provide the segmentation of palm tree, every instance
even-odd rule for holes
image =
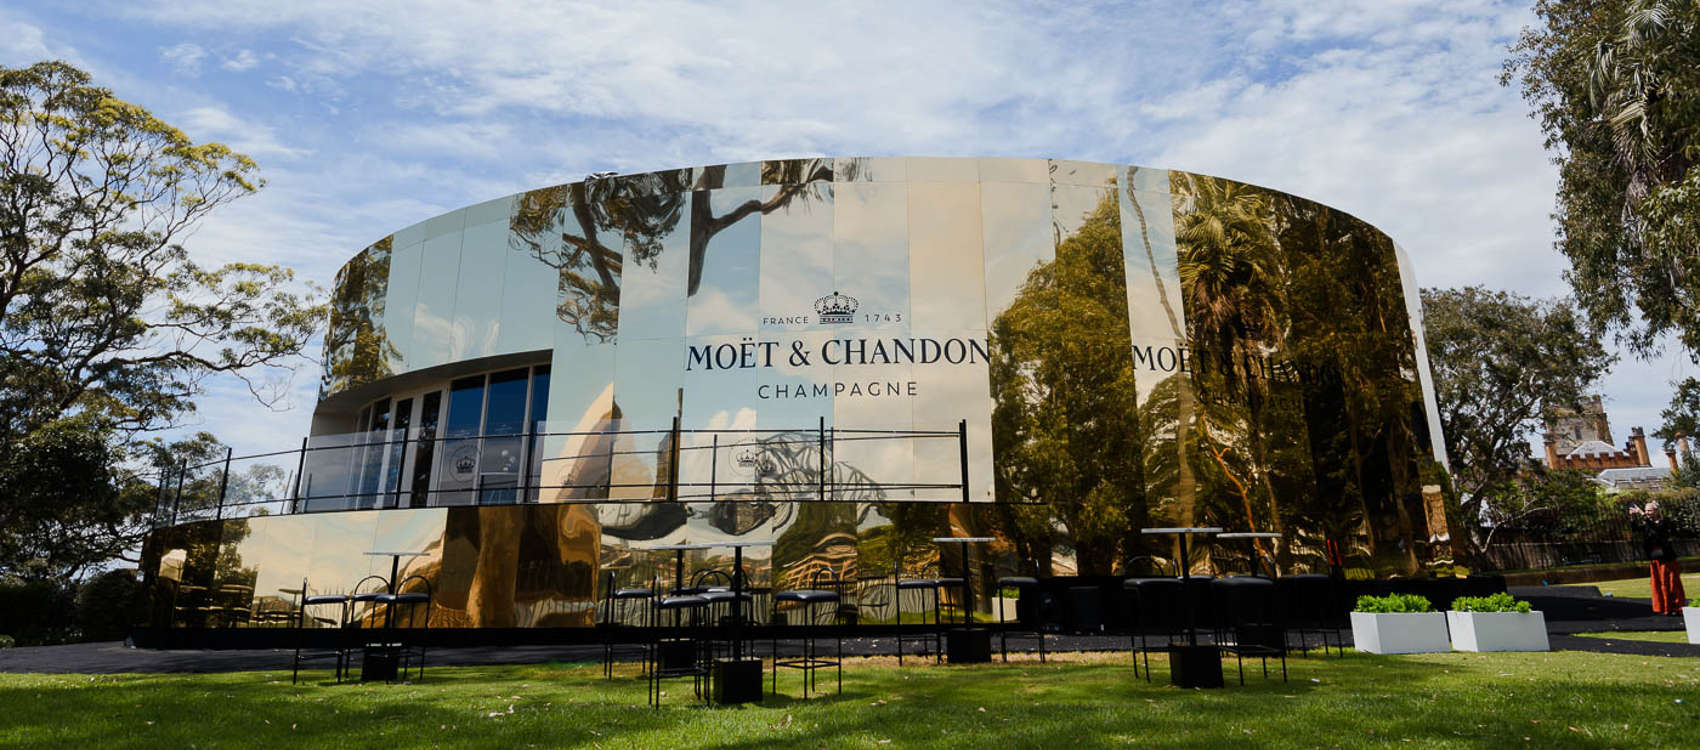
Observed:
[[[1682,176],[1694,160],[1681,150],[1682,139],[1669,138],[1657,130],[1655,113],[1665,101],[1684,95],[1662,71],[1691,69],[1696,64],[1694,45],[1680,42],[1696,33],[1693,0],[1635,0],[1628,6],[1618,37],[1598,41],[1588,64],[1588,90],[1590,106],[1611,132],[1614,155],[1627,174],[1623,211],[1627,220],[1654,185]]]

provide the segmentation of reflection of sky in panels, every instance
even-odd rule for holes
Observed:
[[[585,345],[581,335],[568,324],[556,323],[556,346],[553,357],[546,431],[550,433],[599,431],[613,408],[613,382],[616,348],[613,344]],[[607,466],[606,458],[572,458],[591,451],[595,441],[590,437],[552,435],[542,440],[542,479],[544,487],[557,487],[569,483],[575,471],[582,475],[599,473],[599,468]],[[542,496],[545,500],[558,499],[574,491],[566,489],[543,490]]]
[[[1449,465],[1445,451],[1442,428],[1438,414],[1437,399],[1428,360],[1419,289],[1409,258],[1403,249],[1395,242],[1394,247],[1410,329],[1414,338],[1417,371],[1431,443],[1430,447],[1433,457],[1444,467]]]
[[[1067,240],[1080,231],[1087,219],[1106,199],[1115,200],[1116,189],[1066,185],[1060,184],[1052,187],[1052,222],[1054,235],[1059,243]]]
[[[907,160],[907,180],[912,183],[942,182],[955,183],[976,183],[979,178],[979,159],[973,158],[938,157],[912,157]]]
[[[775,348],[774,367],[756,370],[757,393],[765,392],[769,397],[758,402],[756,423],[766,437],[786,432],[806,434],[811,441],[815,439],[823,421],[829,430],[833,425],[833,395],[817,396],[817,387],[830,393],[833,387],[832,368],[821,361],[821,347],[833,334],[812,331],[774,337],[780,344]],[[809,500],[818,497],[818,486],[808,486],[803,477],[794,472],[772,479],[773,496],[777,499]],[[810,456],[817,456],[818,446],[775,445],[771,450],[781,466],[796,466],[804,451]],[[790,341],[797,341],[807,355],[807,365],[792,362]],[[813,465],[807,479],[811,484],[818,473]],[[807,394],[798,397],[798,390]]]
[[[313,518],[306,516],[290,516],[248,521],[249,534],[238,546],[241,567],[256,570],[253,595],[257,598],[270,596],[288,599],[292,596],[279,591],[284,588],[297,589],[308,572],[309,556],[312,550],[314,527]]]
[[[906,182],[908,158],[856,157],[835,159],[834,178],[837,183],[858,182]]]
[[[976,351],[969,356],[973,363],[952,364],[942,359],[930,364],[916,364],[913,369],[917,395],[912,401],[913,429],[919,431],[953,431],[960,421],[966,419],[968,432],[970,500],[993,500],[991,430],[990,421],[993,404],[990,394],[988,369],[985,359]],[[915,483],[920,484],[950,484],[960,481],[960,449],[956,438],[920,438],[914,441]],[[985,330],[949,330],[945,331],[915,331],[916,339],[931,338],[943,342],[953,338],[978,341],[985,348]],[[960,499],[960,490],[935,490],[917,491],[917,497],[932,499]]]
[[[1127,280],[1130,333],[1133,343],[1140,346],[1172,345],[1185,339],[1185,327],[1173,225],[1173,213],[1168,192],[1120,191],[1120,205],[1124,266]],[[1141,399],[1145,398],[1160,378],[1159,374],[1141,368],[1135,375]],[[1153,181],[1144,174],[1151,171],[1133,166],[1130,182],[1140,184]],[[1146,230],[1141,236],[1141,217]],[[1163,304],[1165,296],[1169,307]]]
[[[400,560],[398,579],[402,579],[431,565],[441,556],[441,543],[448,512],[446,508],[380,511],[371,552],[418,552],[435,553]],[[373,573],[388,578],[391,558],[372,556]]]
[[[985,328],[985,314],[979,185],[974,183],[965,184],[912,182],[909,187],[909,239],[911,328],[915,330],[968,330]]]
[[[388,353],[390,369],[394,374],[410,370],[410,354],[413,344],[413,325],[419,289],[423,249],[422,242],[403,247],[398,246],[392,251],[388,278],[384,325],[387,338],[394,349]]]
[[[365,552],[372,551],[379,513],[355,511],[318,516],[313,539],[313,548],[306,574],[310,589],[316,593],[333,592],[348,592],[375,567]]]
[[[717,233],[707,243],[698,290],[687,301],[687,331],[690,335],[753,332],[757,329],[757,317],[761,227],[759,212],[754,212]],[[709,194],[712,214],[722,217],[748,201],[760,201],[761,188],[715,190]]]
[[[418,370],[450,362],[453,342],[453,314],[457,291],[457,279],[460,268],[461,234],[453,231],[424,241],[418,294],[413,325],[413,344],[408,359],[409,370]]]
[[[526,252],[513,249],[506,239],[501,244],[504,249],[503,291],[496,351],[506,353],[550,349],[553,343],[551,326],[546,323],[555,320],[555,299],[558,292],[558,273]]]
[[[835,185],[833,240],[833,289],[859,300],[854,325],[859,328],[907,331],[910,309],[908,245],[908,186],[903,183],[848,183]]]
[[[656,496],[654,485],[658,469],[665,466],[665,457],[660,454],[679,403],[679,388],[682,377],[681,348],[677,339],[623,341],[616,346],[615,399],[623,416],[612,429],[631,431],[663,431],[621,436],[613,449],[621,454],[613,458],[614,483],[634,485],[630,487],[612,489],[610,496],[616,498],[648,498]]]
[[[680,219],[661,240],[662,249],[651,266],[647,263],[630,262],[622,268],[622,284],[618,322],[619,340],[670,338],[676,339],[684,335],[686,316],[686,288],[688,272],[691,219],[689,210],[681,210]]]
[[[757,425],[756,377],[753,370],[739,369],[705,369],[699,364],[682,375],[683,399],[681,415],[682,428],[688,430],[754,429]],[[726,455],[721,455],[719,467],[711,469],[714,464],[709,449],[687,450],[681,458],[680,473],[682,482],[708,483],[712,472],[715,481],[726,481],[729,475]],[[684,356],[685,345],[711,348],[723,344],[739,345],[744,337],[734,335],[694,337],[681,344],[676,343],[680,356]],[[710,446],[711,435],[697,433],[688,435],[682,442],[683,446]],[[721,435],[721,445],[738,438]]]
[[[833,292],[834,232],[834,203],[832,183],[816,183],[781,207],[760,218],[760,329],[765,330],[803,331],[818,327],[814,301]],[[772,201],[782,187],[770,184],[762,189],[762,201]]]
[[[468,226],[463,235],[458,283],[453,322],[453,349],[451,357],[454,361],[484,357],[496,353],[496,343],[499,331],[502,301],[504,297],[503,282],[507,253],[508,223],[505,217],[499,220]]]
[[[913,430],[913,415],[909,407],[908,384],[913,378],[914,365],[903,363],[871,365],[846,364],[831,368],[833,381],[860,386],[861,395],[845,395],[834,400],[832,421],[841,429],[892,430]],[[835,447],[835,460],[840,467],[854,469],[880,485],[908,485],[914,482],[913,438],[867,439],[875,436],[844,433]],[[914,492],[908,489],[846,489],[835,493],[838,500],[903,500],[913,498]],[[888,339],[893,336],[909,339],[906,331],[840,333],[840,339],[849,336]],[[887,392],[896,389],[896,396]]]
[[[979,178],[983,183],[1004,182],[1050,183],[1050,160],[1033,158],[978,158]]]
[[[990,183],[981,186],[987,314],[988,321],[994,320],[1012,304],[1030,272],[1037,266],[1051,261],[1054,257],[1054,247],[1049,228],[1050,204],[1050,187],[1044,184],[1024,183]],[[1041,160],[1026,160],[1042,164]]]

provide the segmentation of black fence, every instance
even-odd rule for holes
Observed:
[[[1628,563],[1646,561],[1644,527],[1628,512],[1628,502],[1592,517],[1546,513],[1494,527],[1483,527],[1475,531],[1477,540],[1488,540],[1484,547],[1486,562],[1495,570],[1537,569],[1576,565]],[[1660,500],[1660,511],[1666,519],[1664,528],[1673,548],[1682,556],[1700,555],[1700,500]]]
[[[309,512],[552,502],[642,503],[737,500],[790,501],[965,502],[970,499],[966,420],[951,430],[836,429],[825,422],[799,429],[682,429],[675,418],[671,428],[437,436],[422,430],[309,437],[293,450],[221,458],[178,465],[161,474],[153,525],[159,527],[194,521]],[[903,442],[895,464],[881,447]]]

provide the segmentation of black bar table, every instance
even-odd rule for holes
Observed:
[[[1179,687],[1215,688],[1223,686],[1220,655],[1215,645],[1200,645],[1197,638],[1196,607],[1190,582],[1190,538],[1195,535],[1210,535],[1224,532],[1221,527],[1161,527],[1141,529],[1142,534],[1177,536],[1179,540],[1183,606],[1186,610],[1188,640],[1186,644],[1171,644],[1169,650],[1171,673],[1171,683]]]
[[[730,627],[731,659],[717,661],[713,666],[712,695],[715,702],[725,704],[760,702],[762,693],[762,660],[745,658],[743,646],[744,610],[744,594],[743,553],[746,548],[775,546],[775,541],[729,541],[718,543],[703,543],[701,547],[731,547],[734,554],[734,566],[732,574],[732,619]]]
[[[969,565],[969,544],[995,542],[993,537],[936,537],[930,540],[941,545],[954,543],[960,545],[963,568],[963,594],[964,616],[962,625],[946,631],[946,655],[948,663],[987,663],[991,661],[991,633],[989,629],[973,627],[973,588],[972,571]]]
[[[1250,540],[1251,545],[1251,572],[1254,576],[1258,574],[1257,547],[1256,540],[1261,539],[1277,540],[1282,538],[1282,534],[1275,532],[1229,532],[1217,534],[1215,538],[1219,540]],[[1279,574],[1271,561],[1270,579],[1274,580]]]
[[[396,679],[402,648],[399,643],[391,641],[378,645],[369,644],[363,649],[361,682],[380,680],[388,682]],[[384,627],[387,631],[393,624],[394,595],[398,593],[399,560],[404,557],[418,557],[428,554],[421,552],[370,551],[362,554],[369,556],[391,558],[391,570],[386,582],[386,592],[391,598],[385,601]],[[368,661],[373,665],[368,667]]]

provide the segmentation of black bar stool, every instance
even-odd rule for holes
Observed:
[[[777,611],[781,604],[790,603],[797,605],[807,623],[796,626],[801,631],[794,639],[802,643],[801,655],[790,658],[781,658],[778,649],[779,634],[777,626],[769,630],[773,634],[770,644],[773,656],[772,694],[777,695],[777,674],[780,667],[803,671],[803,696],[805,700],[815,685],[816,671],[829,667],[837,670],[837,690],[842,693],[843,636],[839,624],[841,611],[838,605],[842,598],[837,589],[841,584],[836,576],[823,570],[817,571],[810,584],[816,588],[778,592],[774,597],[774,622],[778,623]],[[836,647],[832,658],[827,658],[820,652],[818,626],[815,620],[815,607],[828,604],[831,616]],[[827,579],[830,589],[821,587],[823,574]]]
[[[386,625],[392,629],[391,638],[401,649],[400,677],[405,681],[410,670],[417,659],[417,679],[422,681],[429,638],[419,630],[429,630],[432,604],[432,588],[428,578],[415,574],[403,579],[396,587],[397,592],[380,598],[380,602],[390,608],[401,607],[407,612],[406,627],[399,635],[394,632],[392,620]],[[416,627],[414,618],[422,606],[424,610],[423,624]],[[417,581],[424,590],[406,591],[410,581]]]
[[[605,678],[612,678],[616,644],[625,642],[619,632],[630,628],[620,610],[625,605],[635,603],[646,608],[653,604],[654,592],[651,588],[617,588],[616,573],[609,570],[606,579],[605,594],[603,606],[603,617],[599,626],[603,637],[603,669]],[[647,670],[647,658],[642,667]],[[649,613],[645,612],[645,620]]]
[[[1234,654],[1239,668],[1239,683],[1244,684],[1243,658],[1250,655],[1261,659],[1264,678],[1268,678],[1268,658],[1278,657],[1281,662],[1283,682],[1288,680],[1286,661],[1286,629],[1280,617],[1276,585],[1265,577],[1235,576],[1210,582],[1216,616],[1215,640],[1219,650]]]
[[[345,638],[350,609],[350,599],[347,595],[339,594],[308,595],[307,579],[303,579],[301,599],[294,616],[295,648],[292,660],[292,684],[297,683],[300,664],[304,661],[325,658],[335,658],[335,679],[340,684],[348,670],[350,650]],[[335,630],[332,644],[326,653],[302,653],[309,648],[307,620],[310,608],[334,607],[337,614],[333,617],[312,616],[312,621],[316,623],[314,630],[324,626]]]
[[[1165,651],[1172,645],[1185,642],[1183,636],[1187,626],[1184,583],[1178,577],[1130,578],[1124,582],[1124,591],[1129,594],[1135,617],[1130,643],[1136,660],[1135,671],[1139,670],[1138,660],[1143,658],[1145,675],[1148,682],[1152,679],[1149,664],[1149,653],[1154,650]],[[1161,640],[1153,645],[1152,639],[1159,636]]]
[[[894,570],[896,621],[898,626],[897,645],[897,654],[900,666],[904,663],[905,642],[925,643],[931,641],[931,651],[936,663],[942,663],[943,650],[942,643],[942,624],[940,618],[940,584],[938,578],[925,576],[927,568],[923,566],[922,577],[908,579],[902,578],[901,559]],[[931,630],[913,634],[906,632],[903,621],[903,600],[905,592],[918,592],[921,596],[930,597],[933,618]],[[920,611],[921,625],[926,626],[926,609]],[[918,650],[918,655],[926,653]]]
[[[656,634],[646,651],[646,668],[649,690],[648,697],[650,705],[659,708],[662,695],[661,684],[663,680],[690,677],[698,700],[707,702],[706,679],[710,672],[710,660],[705,652],[700,632],[707,603],[701,596],[685,595],[662,597],[654,601],[651,611],[651,631]],[[672,637],[661,637],[660,632],[660,618],[663,613],[672,613]]]
[[[1317,633],[1321,641],[1323,656],[1328,657],[1329,633],[1333,633],[1336,649],[1343,657],[1343,640],[1338,613],[1346,608],[1337,605],[1336,582],[1331,576],[1320,574],[1299,574],[1281,577],[1275,580],[1279,600],[1284,608],[1284,621],[1298,636],[1298,642],[1302,653],[1308,656],[1308,633]]]
[[[1007,576],[997,580],[999,599],[1000,651],[1003,662],[1008,660],[1008,642],[1011,637],[1036,640],[1041,664],[1046,661],[1046,637],[1041,609],[1042,593],[1037,576]],[[1016,622],[1024,627],[1011,629],[1005,617],[1001,593],[1009,588],[1017,591]]]

